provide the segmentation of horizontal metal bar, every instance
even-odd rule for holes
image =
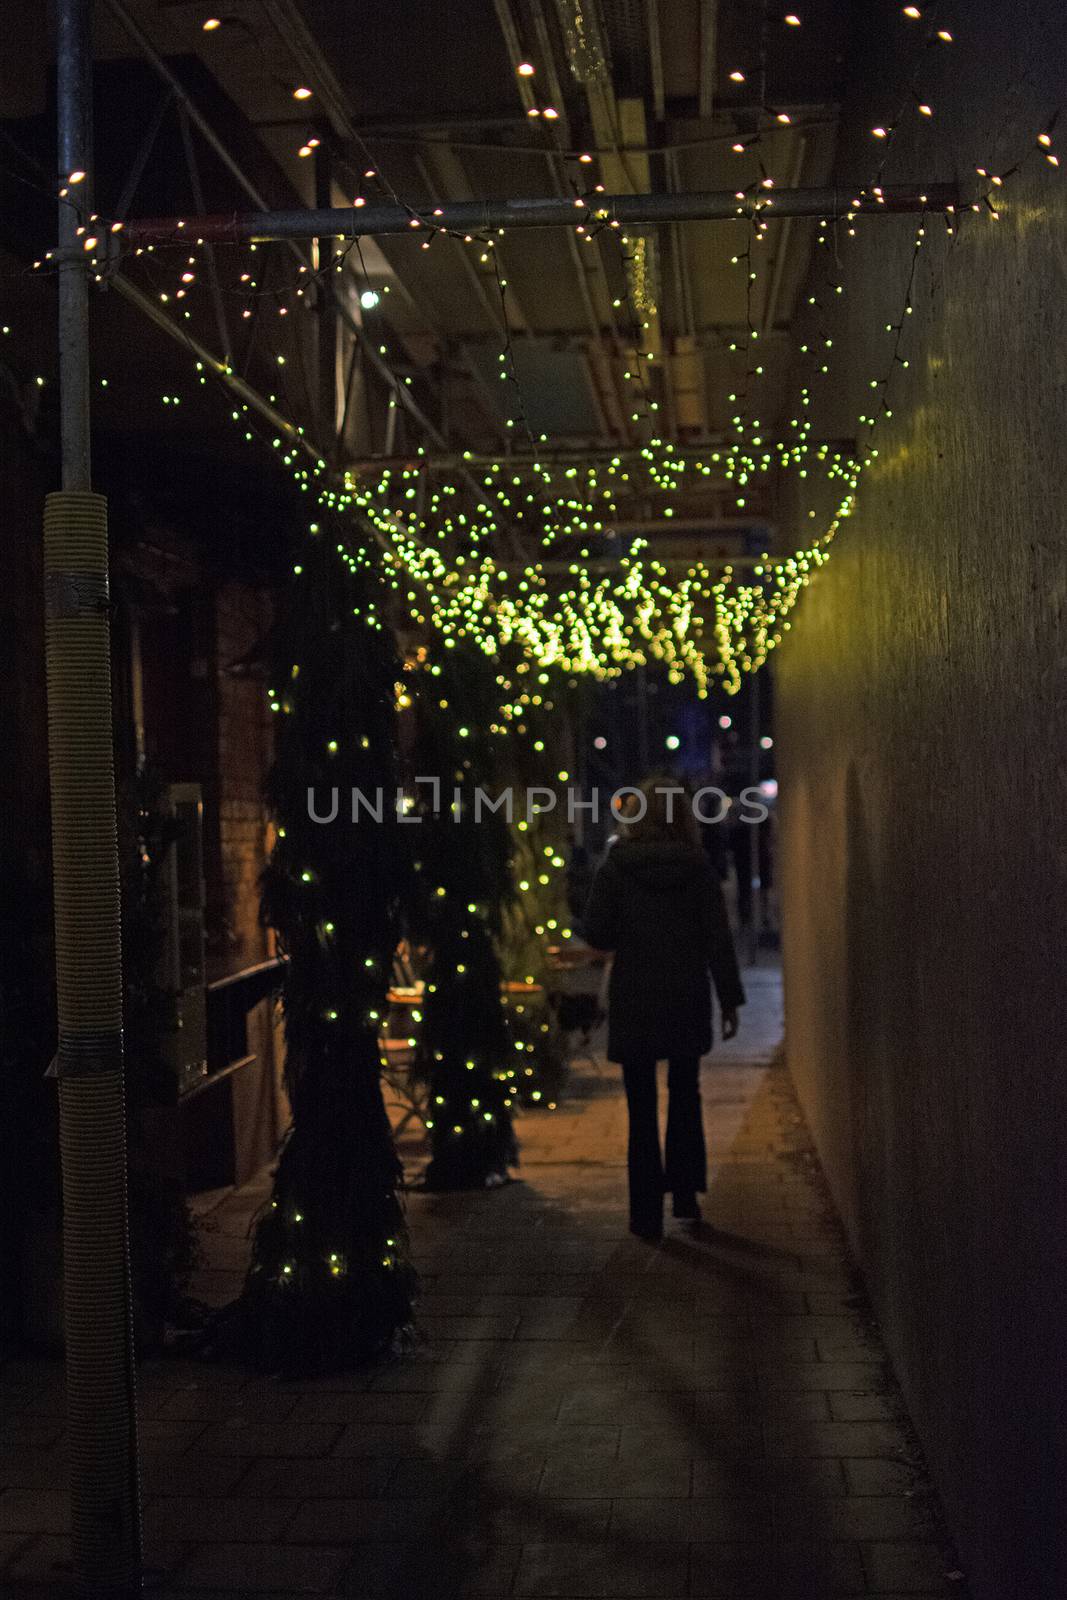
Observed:
[[[631,561],[647,566],[655,565],[671,571],[689,571],[694,568],[717,570],[728,568],[748,570],[772,565],[778,557],[771,551],[766,555],[740,554],[736,555],[695,553],[687,556],[659,555],[652,549],[628,554]],[[538,571],[547,576],[570,575],[576,567],[589,574],[603,575],[623,573],[623,557],[616,558],[599,556],[582,559],[549,557],[537,562]],[[708,532],[713,535],[717,529],[729,532],[734,530],[734,523],[710,524]]]
[[[749,498],[760,497],[761,505],[750,506],[743,514],[702,515],[698,514],[679,515],[678,520],[646,517],[621,519],[611,524],[611,532],[621,537],[638,535],[646,539],[649,551],[654,554],[656,544],[673,545],[696,542],[725,530],[736,531],[768,526],[768,516],[761,507],[764,502],[761,486],[750,486],[747,491]]]
[[[960,204],[960,191],[955,183],[885,187],[878,196],[840,187],[759,192],[739,200],[735,192],[695,192],[676,194],[603,195],[579,201],[553,196],[449,203],[431,208],[379,203],[361,207],[225,214],[206,217],[141,219],[126,222],[121,237],[133,245],[187,243],[191,237],[214,243],[315,238],[332,235],[343,238],[441,232],[480,234],[501,229],[549,227],[647,226],[656,223],[786,217],[838,217],[942,210]]]
[[[387,469],[394,473],[406,470],[454,470],[460,466],[472,469],[497,467],[505,471],[532,471],[536,464],[549,468],[617,461],[625,463],[642,460],[642,446],[606,446],[599,441],[588,444],[545,445],[540,451],[525,447],[508,454],[485,454],[471,451],[436,454],[377,455],[346,462],[346,470],[356,475],[382,472]],[[716,434],[697,441],[674,443],[672,453],[675,457],[701,457],[716,450],[727,450],[730,446],[726,435]],[[806,446],[811,452],[823,450],[851,458],[857,454],[856,438],[819,439]],[[789,441],[782,441],[786,448],[791,448]]]

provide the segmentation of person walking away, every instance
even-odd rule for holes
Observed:
[[[737,1034],[739,1009],[745,999],[721,887],[699,837],[690,799],[669,778],[653,777],[640,786],[644,803],[626,823],[594,879],[582,927],[589,944],[614,956],[608,996],[608,1058],[622,1066],[629,1116],[628,1165],[631,1232],[649,1240],[662,1237],[664,1193],[672,1193],[674,1217],[700,1221],[698,1194],[706,1191],[706,1155],[699,1081],[700,1060],[712,1044],[711,976],[719,1002],[724,1040]],[[657,1099],[657,1062],[667,1059],[669,1104],[664,1154],[660,1148]]]

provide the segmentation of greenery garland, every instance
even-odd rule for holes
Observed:
[[[499,738],[491,731],[497,715],[498,697],[494,665],[470,645],[446,646],[439,660],[410,674],[413,708],[412,777],[439,779],[439,792],[422,784],[414,804],[415,886],[410,908],[411,937],[429,953],[415,1070],[429,1086],[429,1126],[432,1154],[424,1181],[431,1190],[482,1188],[505,1182],[517,1155],[511,1112],[519,1074],[501,991],[502,972],[496,946],[503,908],[510,895],[510,837],[505,813],[489,810],[480,796],[496,796]]]
[[[268,799],[278,834],[263,881],[262,913],[288,962],[283,997],[287,1051],[285,1077],[293,1118],[275,1173],[272,1194],[255,1227],[250,1268],[231,1322],[244,1353],[268,1371],[313,1372],[356,1364],[397,1346],[411,1325],[416,1276],[410,1261],[401,1193],[403,1178],[381,1094],[379,1035],[398,937],[402,891],[410,870],[406,840],[395,810],[396,657],[393,638],[382,619],[378,577],[368,558],[340,562],[323,525],[313,524],[307,553],[297,569],[287,613],[273,635],[271,704],[279,712]],[[353,791],[378,804],[379,822],[364,810],[352,821]]]
[[[504,746],[507,775],[518,796],[513,823],[512,877],[515,893],[504,909],[500,947],[505,976],[509,1022],[519,1049],[519,1095],[524,1106],[552,1107],[558,1099],[567,1077],[566,1044],[551,997],[558,980],[549,963],[549,946],[561,944],[570,934],[566,894],[566,858],[569,829],[567,786],[575,776],[560,766],[567,740],[561,737],[565,697],[574,693],[575,682],[542,669],[521,693],[518,718]],[[541,809],[546,788],[556,796],[551,809]],[[526,797],[539,789],[536,806],[527,804]],[[513,676],[519,677],[522,663],[513,668]]]
[[[563,877],[565,865],[561,824],[550,815],[522,819],[516,826],[513,867],[517,895],[505,909],[501,953],[506,985],[508,1015],[519,1064],[518,1091],[523,1105],[551,1107],[562,1092],[567,1076],[565,1040],[550,999],[556,978],[549,965],[548,945],[561,942],[568,923]]]

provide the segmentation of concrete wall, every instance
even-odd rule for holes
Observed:
[[[1067,1145],[1065,732],[1067,556],[1067,149],[1058,175],[1035,153],[1035,138],[1062,99],[1067,19],[1048,5],[994,6],[980,0],[953,19],[956,43],[920,67],[919,90],[937,115],[893,142],[885,182],[1025,167],[1004,185],[1000,222],[975,217],[954,242],[931,220],[908,329],[909,368],[895,370],[891,417],[829,565],[804,594],[778,661],[788,1048],[795,1079],[978,1600],[1065,1594],[1062,1442]],[[845,293],[833,328],[837,364],[818,401],[816,432],[852,435],[892,343],[883,326],[900,312],[916,223],[904,218],[873,223],[839,244]],[[899,6],[871,7],[839,162],[842,182],[870,180],[879,155],[869,132],[900,105],[909,67]],[[825,524],[826,496],[804,492],[791,533],[803,539]]]

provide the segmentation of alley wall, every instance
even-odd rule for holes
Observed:
[[[855,418],[872,407],[871,381],[891,372],[889,417],[829,564],[804,593],[777,660],[788,1054],[792,1071],[977,1600],[1064,1595],[1062,1419],[1067,1068],[1064,1021],[1067,848],[1064,820],[1067,429],[1067,167],[1052,168],[1035,141],[1066,96],[1067,16],[1050,5],[993,6],[981,0],[952,19],[953,43],[919,63],[916,87],[936,115],[924,119],[908,98],[915,44],[896,4],[862,7],[837,178],[869,183],[884,158],[884,183],[974,177],[977,165],[1006,178],[994,197],[999,216],[969,214],[951,237],[939,216],[927,220],[899,364],[890,358],[911,268],[916,218],[872,221],[816,255],[817,307],[808,326],[831,326],[833,375],[815,390],[815,437],[868,437]],[[803,544],[823,530],[841,493],[796,495],[788,539]],[[905,105],[888,153],[870,133]]]

